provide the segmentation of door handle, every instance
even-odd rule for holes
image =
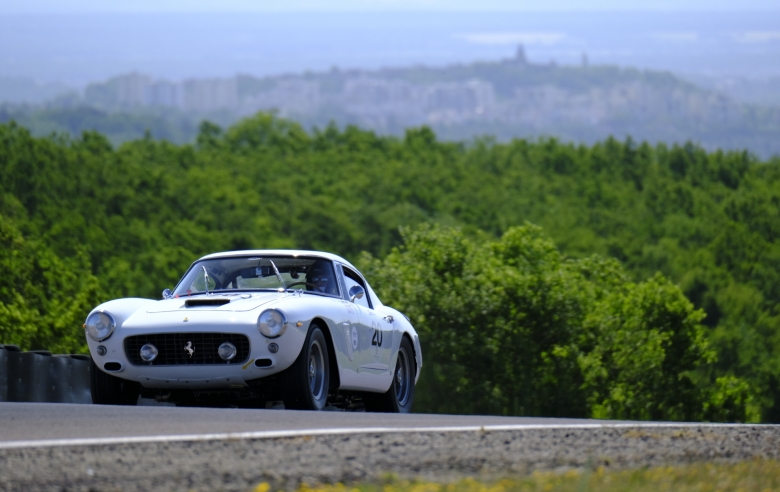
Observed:
[[[383,318],[383,319],[389,323],[393,323],[394,319],[392,315],[388,315]]]

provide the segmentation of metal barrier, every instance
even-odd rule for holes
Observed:
[[[0,402],[4,401],[8,401],[8,372],[7,357],[6,355],[7,351],[6,346],[0,345]]]
[[[91,403],[90,380],[91,361],[88,355],[53,355],[47,351],[21,352],[18,347],[10,345],[0,345],[0,401],[21,402]]]

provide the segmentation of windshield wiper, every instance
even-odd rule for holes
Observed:
[[[206,295],[210,295],[209,290],[209,276],[208,274],[205,266],[200,267],[202,268],[204,274],[205,290]]]
[[[269,260],[269,261],[273,268],[276,276],[279,281],[283,286],[285,291],[287,290],[286,284],[283,279],[278,269],[272,260]]]

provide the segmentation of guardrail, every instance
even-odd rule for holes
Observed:
[[[24,352],[14,345],[0,345],[0,401],[19,402],[91,403],[90,378],[91,360],[89,355],[54,355],[44,350]]]

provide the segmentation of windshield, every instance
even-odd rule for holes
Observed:
[[[175,297],[187,296],[209,292],[222,293],[234,291],[278,290],[283,288],[327,295],[339,296],[338,284],[335,277],[332,262],[326,259],[288,256],[273,256],[263,257],[254,256],[250,257],[237,257],[203,260],[195,263],[179,283],[174,293]]]

